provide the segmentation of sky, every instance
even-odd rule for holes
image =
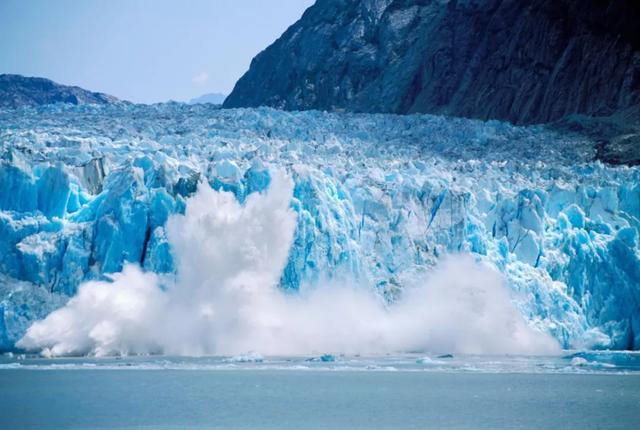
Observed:
[[[104,92],[133,102],[150,103],[170,100],[185,101],[203,94],[217,92],[229,94],[236,82],[248,68],[252,58],[274,41],[313,4],[314,0],[94,0],[0,0],[0,72],[45,77],[62,84],[75,85],[94,91]]]

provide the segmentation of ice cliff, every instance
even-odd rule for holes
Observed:
[[[32,322],[42,318],[76,294],[79,283],[121,271],[125,262],[138,263],[146,271],[170,275],[176,268],[165,225],[170,215],[185,212],[186,199],[194,194],[200,182],[232,193],[241,204],[253,193],[266,191],[272,179],[270,168],[285,169],[294,179],[291,204],[296,220],[292,247],[280,278],[280,288],[291,291],[333,279],[355,279],[378,292],[389,303],[401,299],[407,279],[434,266],[440,257],[453,253],[470,253],[504,273],[518,308],[531,325],[554,336],[565,347],[640,349],[640,168],[594,163],[595,142],[539,126],[519,127],[496,121],[485,122],[428,115],[336,114],[313,112],[290,113],[267,108],[222,110],[206,105],[167,104],[150,106],[118,105],[94,106],[57,105],[0,111],[0,350],[10,350]]]

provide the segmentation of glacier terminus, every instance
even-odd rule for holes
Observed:
[[[0,351],[12,351],[33,323],[65,305],[86,282],[116,282],[120,272],[139,271],[141,276],[157,276],[159,292],[174,277],[179,265],[168,225],[173,217],[186,213],[200,186],[219,192],[212,201],[241,210],[257,195],[267,195],[276,175],[285,174],[291,181],[290,199],[283,201],[292,218],[290,242],[273,268],[267,273],[286,298],[334,284],[349,283],[372,292],[388,310],[404,300],[415,280],[430,273],[445,256],[463,255],[501,274],[510,299],[530,329],[551,336],[564,349],[640,349],[640,167],[606,165],[594,160],[595,144],[587,138],[541,126],[515,126],[508,123],[423,115],[285,112],[269,108],[222,109],[209,105],[116,103],[109,105],[51,105],[0,110]],[[284,220],[246,223],[245,235],[258,235]],[[252,240],[240,235],[227,235],[228,244]],[[255,209],[251,217],[271,216],[262,211]]]

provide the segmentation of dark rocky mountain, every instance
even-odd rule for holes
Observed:
[[[517,124],[545,123],[576,114],[588,116],[609,116],[621,111],[639,114],[634,107],[640,104],[640,0],[319,0],[274,43],[253,59],[249,71],[239,80],[223,107],[247,107],[267,105],[289,110],[319,109],[363,112],[432,113],[487,119],[491,118],[507,120]],[[564,126],[576,129],[576,120]],[[578,128],[587,127],[583,117]]]
[[[0,108],[18,108],[24,106],[35,106],[56,103],[85,104],[106,104],[120,102],[117,98],[103,93],[91,92],[75,86],[67,86],[58,84],[48,79],[35,77],[25,77],[20,75],[6,74],[0,74]]]

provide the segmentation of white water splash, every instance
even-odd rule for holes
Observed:
[[[200,184],[197,194],[188,200],[185,214],[171,217],[167,224],[168,237],[177,263],[177,280],[168,282],[133,265],[127,266],[109,282],[94,281],[85,283],[67,305],[32,325],[19,343],[19,347],[55,356],[84,354],[99,355],[123,354],[230,355],[253,351],[268,355],[296,355],[322,352],[371,354],[414,351],[466,353],[517,353],[536,354],[557,352],[558,345],[551,337],[530,328],[512,304],[502,278],[496,271],[475,262],[468,256],[449,257],[425,279],[408,288],[397,303],[387,307],[380,298],[368,290],[347,285],[322,285],[300,295],[285,294],[277,285],[287,260],[296,224],[296,214],[289,208],[293,187],[293,180],[276,171],[268,192],[250,195],[244,205],[239,204],[232,194],[214,191],[207,185]]]

